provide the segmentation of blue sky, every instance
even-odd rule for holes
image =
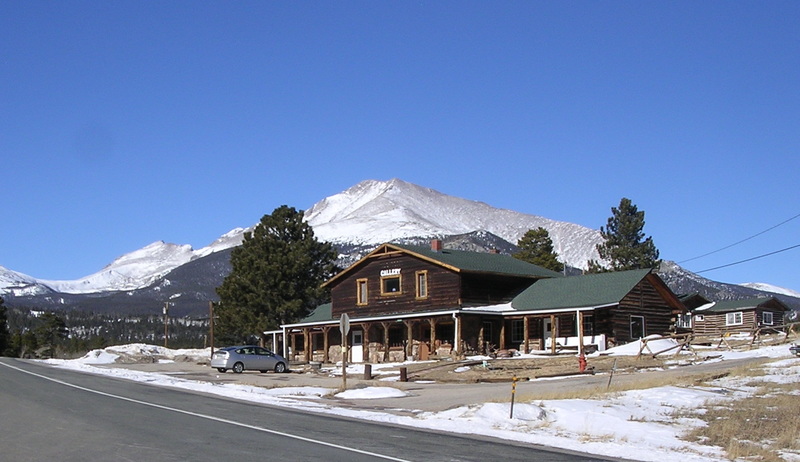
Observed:
[[[799,2],[301,2],[32,2],[0,2],[0,154],[3,160],[0,265],[38,278],[71,280],[93,273],[120,256],[158,240],[203,247],[233,228],[250,226],[282,203],[304,209],[363,180],[397,178],[490,205],[600,228],[623,196],[646,212],[646,229],[665,259],[681,261],[727,246],[800,214],[800,32]],[[800,291],[800,247],[765,258],[702,274],[724,282],[767,282]],[[800,244],[800,217],[735,247],[684,264],[696,272]]]

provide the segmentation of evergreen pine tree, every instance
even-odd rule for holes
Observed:
[[[0,297],[0,356],[9,356],[9,351],[11,337],[8,325],[7,310],[4,305],[4,301],[2,297]]]
[[[600,229],[604,242],[596,246],[601,258],[609,263],[609,267],[604,267],[598,262],[593,260],[589,262],[589,272],[612,271],[619,271],[635,269],[656,268],[660,265],[659,252],[655,246],[651,237],[645,238],[643,230],[645,224],[644,211],[639,211],[629,198],[622,198],[618,208],[612,207],[612,215],[607,222],[607,226]]]
[[[337,255],[331,244],[318,242],[311,227],[303,220],[303,212],[284,205],[274,210],[271,215],[265,215],[252,232],[245,232],[243,244],[233,250],[231,256],[232,271],[217,289],[220,301],[215,310],[215,329],[221,341],[237,342],[247,340],[263,331],[277,329],[280,325],[300,320],[321,304],[329,301],[329,293],[319,286],[338,271],[335,263]]]
[[[67,337],[68,331],[64,319],[53,312],[46,312],[41,315],[40,319],[41,323],[35,330],[35,335],[37,339],[37,343],[48,350],[44,353],[49,356],[55,356],[57,347],[60,341]]]
[[[564,271],[564,265],[558,261],[558,255],[554,250],[553,243],[548,231],[542,227],[538,227],[527,231],[517,243],[520,250],[513,255],[515,258],[558,272]]]

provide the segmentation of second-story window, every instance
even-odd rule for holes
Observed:
[[[368,284],[367,286],[368,280],[366,279],[357,279],[357,305],[368,305]]]
[[[401,275],[394,275],[392,276],[385,276],[381,278],[381,295],[395,295],[401,293]]]
[[[428,298],[428,284],[427,271],[418,271],[416,274],[416,297],[421,299]]]

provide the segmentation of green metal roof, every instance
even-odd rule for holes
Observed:
[[[649,269],[636,270],[602,273],[538,280],[514,299],[511,306],[518,311],[525,311],[548,310],[563,308],[576,308],[607,305],[619,302],[644,278],[650,273]]]
[[[311,313],[305,318],[299,321],[299,323],[325,322],[332,320],[332,303],[325,303],[327,304],[320,305]]]
[[[737,300],[727,300],[714,302],[714,305],[706,309],[698,311],[698,313],[709,312],[722,313],[747,309],[754,309],[759,306],[766,304],[774,304],[782,308],[789,310],[781,301],[771,297],[769,298],[753,298]]]
[[[508,255],[447,249],[435,251],[428,246],[415,246],[391,243],[390,245],[425,258],[436,261],[464,272],[498,274],[529,277],[555,278],[562,277],[562,274],[518,259]]]

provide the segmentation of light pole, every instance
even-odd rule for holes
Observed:
[[[211,357],[213,358],[214,350],[214,309],[213,302],[209,301],[209,329]]]

